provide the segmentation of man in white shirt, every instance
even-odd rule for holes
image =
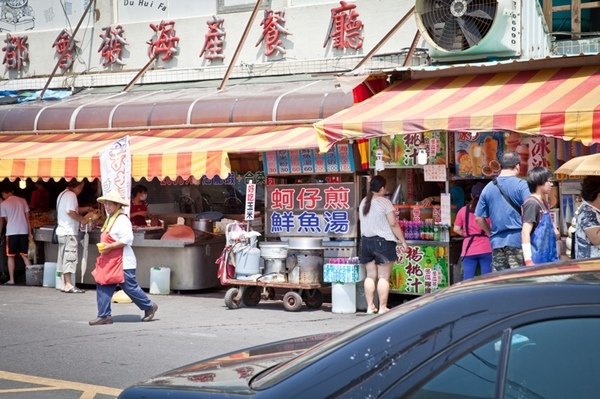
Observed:
[[[64,191],[60,193],[57,199],[57,225],[56,234],[58,238],[58,246],[57,271],[61,273],[62,285],[62,291],[68,293],[82,293],[85,291],[76,287],[74,283],[75,274],[79,258],[78,247],[79,226],[87,222],[81,214],[85,209],[79,208],[77,196],[83,191],[84,183],[76,180],[71,180]]]
[[[29,208],[26,200],[14,195],[12,187],[6,186],[1,189],[1,194],[3,201],[0,205],[0,231],[6,222],[6,250],[9,279],[4,285],[15,285],[14,275],[15,271],[15,257],[17,254],[21,256],[26,266],[30,266],[30,261],[28,257],[28,248],[29,240],[33,238],[29,222]]]

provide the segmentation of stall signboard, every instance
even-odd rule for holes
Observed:
[[[374,169],[376,160],[376,154],[379,149],[383,152],[383,160],[385,168],[412,168],[418,166],[417,161],[417,155],[420,148],[426,149],[428,156],[428,165],[442,165],[446,164],[446,152],[447,146],[446,137],[446,133],[442,131],[431,131],[422,133],[400,134],[393,136],[383,136],[369,139],[369,167]]]
[[[500,161],[504,152],[516,152],[520,160],[520,176],[525,177],[530,169],[537,166],[542,166],[554,171],[556,167],[556,139],[543,136],[522,135],[516,132],[497,132],[460,132],[456,134],[455,143],[456,176],[463,179],[491,178],[498,175],[501,169]]]
[[[317,149],[286,150],[263,152],[264,173],[268,175],[284,175],[338,173],[351,173],[355,171],[355,167],[352,148],[352,144],[337,144],[330,149],[327,153],[320,154]]]
[[[390,280],[390,288],[393,292],[398,293],[420,295],[432,292],[445,287],[449,285],[448,246],[429,244],[425,245],[408,245],[407,251],[402,251],[399,246],[397,249],[397,261],[393,263]]]
[[[266,237],[297,236],[331,237],[342,238],[355,237],[357,231],[356,192],[354,183],[333,183],[329,184],[305,184],[266,186],[266,226],[265,233]]]

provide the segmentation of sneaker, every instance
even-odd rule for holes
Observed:
[[[378,310],[376,308],[370,307],[368,309],[367,307],[366,314],[377,314]]]
[[[158,309],[158,305],[156,303],[152,303],[152,308],[145,311],[144,317],[142,319],[143,322],[147,322],[152,320],[153,319],[155,314]]]
[[[92,326],[98,325],[113,324],[113,321],[111,316],[106,316],[108,317],[99,317],[93,320],[89,321],[89,325]]]

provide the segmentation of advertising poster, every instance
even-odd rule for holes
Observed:
[[[447,259],[448,253],[447,247],[443,246],[429,245],[409,245],[407,252],[397,251],[398,259],[393,265],[390,280],[390,289],[394,292],[399,293],[420,295],[432,292],[445,287],[449,286],[449,271]]]
[[[504,132],[479,132],[475,133],[467,132],[456,133],[455,152],[456,178],[469,179],[490,178],[498,175],[501,169],[500,161],[504,147]]]
[[[461,132],[456,134],[455,140],[455,152],[456,174],[457,178],[466,179],[492,178],[498,175],[501,168],[500,161],[504,152],[516,152],[520,160],[520,176],[525,177],[530,169],[537,166],[542,166],[554,171],[556,167],[556,139],[547,137],[524,135],[514,132]]]
[[[428,165],[446,165],[446,153],[447,145],[445,132],[437,131],[430,132],[409,134],[401,134],[394,136],[383,136],[369,139],[369,164],[370,168],[374,168],[376,159],[376,151],[380,149],[383,153],[384,168],[411,168],[417,166],[417,155],[420,147],[424,147],[428,154]]]

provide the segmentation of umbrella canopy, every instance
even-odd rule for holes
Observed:
[[[558,178],[574,178],[595,175],[600,176],[600,153],[577,157],[570,160],[565,163],[554,172]]]

